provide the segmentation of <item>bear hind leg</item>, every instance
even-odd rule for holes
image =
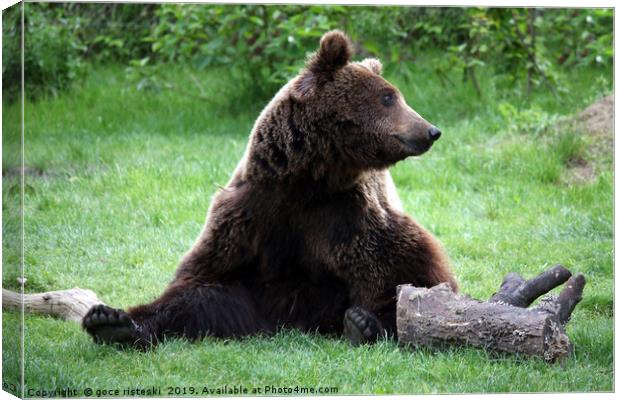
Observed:
[[[119,309],[115,309],[105,305],[98,305],[92,307],[84,317],[82,321],[82,326],[93,338],[96,343],[112,343],[140,347],[144,347],[145,341],[143,340],[141,327],[133,321],[127,313]]]
[[[160,297],[152,303],[131,308],[126,312],[105,306],[94,306],[84,318],[82,325],[96,342],[112,343],[146,349],[167,337],[182,337],[192,340],[200,339],[206,336],[225,338],[239,337],[259,333],[273,333],[272,327],[258,315],[255,305],[247,290],[244,287],[212,284],[196,284],[190,285],[180,282],[174,282]]]

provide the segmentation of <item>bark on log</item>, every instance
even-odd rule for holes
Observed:
[[[540,356],[551,362],[562,358],[570,354],[571,349],[569,340],[557,316],[545,310],[531,310],[497,302],[483,302],[463,295],[455,294],[447,284],[443,283],[430,289],[404,285],[399,286],[397,290],[397,334],[400,343],[416,346],[433,346],[445,344],[465,344],[487,349],[524,354],[534,356]]]
[[[103,304],[92,290],[77,288],[33,294],[24,294],[23,299],[24,311],[53,316],[72,321],[81,322],[82,318],[93,305]],[[2,309],[21,310],[22,300],[21,294],[4,289],[2,291]]]

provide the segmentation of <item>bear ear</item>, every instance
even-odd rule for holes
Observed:
[[[359,63],[362,65],[373,72],[378,75],[381,75],[382,71],[382,64],[379,59],[373,58],[367,58],[363,60]]]
[[[320,46],[317,52],[311,56],[307,64],[307,68],[314,73],[323,72],[332,72],[342,67],[348,63],[351,58],[353,51],[353,47],[349,38],[342,31],[336,30],[325,33],[320,41]]]

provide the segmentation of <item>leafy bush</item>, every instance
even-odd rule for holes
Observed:
[[[253,91],[258,96],[270,94],[280,85],[300,69],[307,52],[316,48],[316,43],[323,33],[338,26],[338,17],[344,14],[345,8],[333,6],[277,6],[255,5],[162,5],[156,13],[160,19],[148,39],[152,44],[153,57],[148,60],[152,62],[192,62],[198,69],[216,65],[230,66],[232,71],[238,78],[241,86]]]
[[[548,41],[548,48],[551,52],[554,62],[560,65],[579,66],[601,64],[611,64],[613,60],[613,9],[560,9],[558,10],[545,10],[545,13],[538,22],[540,26],[545,32],[549,32]]]
[[[153,14],[154,5],[124,4],[38,3],[26,3],[24,7],[24,57],[25,95],[32,98],[48,95],[54,95],[70,86],[73,81],[84,75],[88,62],[125,62],[150,52],[150,44],[143,39],[150,33],[149,17]],[[21,4],[3,10],[3,91],[9,100],[14,100],[21,87]]]
[[[610,65],[613,58],[613,9],[444,8],[391,6],[387,7],[367,7],[284,5],[139,4],[27,3],[26,8],[26,66],[29,94],[59,92],[83,72],[85,62],[127,64],[128,77],[139,89],[157,90],[175,85],[160,78],[159,72],[166,63],[191,63],[199,69],[225,65],[239,82],[235,93],[249,101],[269,96],[284,82],[301,68],[306,55],[315,49],[319,38],[327,30],[338,28],[346,31],[354,41],[360,56],[376,56],[385,60],[386,74],[413,79],[411,66],[420,52],[433,48],[438,50],[435,71],[446,85],[454,85],[454,71],[461,71],[464,81],[470,81],[479,95],[484,95],[477,81],[477,70],[491,66],[495,73],[504,75],[515,86],[524,82],[527,95],[536,87],[543,86],[554,93],[562,90],[561,83],[556,81],[556,71],[563,66]],[[3,81],[8,89],[19,87],[19,17],[18,6],[5,11]]]
[[[24,55],[25,95],[34,98],[44,95],[54,95],[66,87],[84,71],[84,65],[80,57],[81,48],[76,42],[70,32],[71,28],[67,21],[60,21],[52,19],[45,15],[47,4],[39,4],[27,3],[25,7],[24,26]],[[21,61],[22,57],[21,46],[21,6],[15,6],[3,11],[3,90],[10,100],[15,99],[21,87]]]
[[[497,73],[506,74],[512,78],[512,83],[526,82],[528,95],[533,87],[544,85],[554,93],[559,89],[556,80],[556,71],[562,64],[576,66],[610,63],[613,57],[612,34],[613,30],[612,21],[613,11],[608,9],[580,9],[469,8],[462,12],[466,17],[459,26],[461,40],[449,46],[449,55],[443,63],[444,70],[458,67],[462,69],[465,79],[469,79],[480,93],[475,73],[476,67],[485,67],[488,61],[493,61]]]
[[[63,18],[74,20],[74,29],[73,34],[82,45],[84,49],[84,58],[100,63],[115,62],[126,63],[133,59],[141,58],[151,53],[151,45],[147,39],[153,26],[158,21],[155,12],[160,6],[155,4],[106,4],[66,3],[57,5],[57,9]]]
[[[21,85],[21,5],[16,5],[2,11],[2,25],[3,29],[2,36],[2,50],[3,54],[2,61],[2,72],[3,98],[10,100],[15,100],[18,96]]]

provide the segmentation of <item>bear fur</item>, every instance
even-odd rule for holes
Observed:
[[[227,185],[214,196],[204,227],[194,246],[183,258],[172,281],[162,295],[152,303],[131,308],[127,312],[101,305],[90,310],[83,320],[83,327],[97,342],[120,343],[145,348],[169,336],[197,339],[207,335],[224,338],[263,333],[270,334],[284,327],[329,334],[344,334],[354,343],[366,342],[395,332],[396,286],[405,283],[427,287],[446,281],[457,291],[455,278],[438,241],[404,212],[387,168],[406,157],[419,155],[428,150],[441,133],[408,106],[399,91],[381,76],[381,63],[373,58],[351,63],[352,45],[347,36],[338,30],[322,36],[319,49],[307,61],[306,68],[279,91],[256,120],[245,153]]]

